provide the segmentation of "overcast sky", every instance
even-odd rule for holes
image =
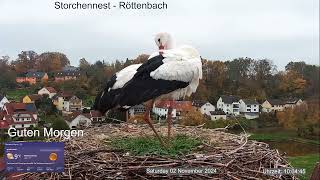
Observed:
[[[303,60],[310,64],[319,64],[319,0],[190,0],[164,0],[169,5],[167,10],[58,10],[54,9],[54,0],[0,0],[0,55],[8,55],[14,58],[23,50],[33,50],[40,54],[46,51],[57,51],[65,53],[70,60],[72,65],[78,65],[79,58],[84,57],[91,62],[103,59],[109,61],[117,59],[134,58],[138,55],[144,53],[149,54],[157,50],[152,37],[158,32],[165,31],[171,33],[178,44],[188,44],[197,48],[203,57],[214,60],[228,60],[238,57],[269,58],[281,69],[291,60]],[[87,0],[87,2],[109,2],[106,0]],[[117,5],[120,0],[109,0]],[[60,0],[64,2],[77,2],[74,0]],[[148,2],[137,0],[133,2]],[[149,2],[158,2],[155,0],[149,0]],[[86,2],[83,0],[78,0],[78,2]]]

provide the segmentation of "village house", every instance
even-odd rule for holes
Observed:
[[[72,112],[72,113],[64,117],[65,121],[69,127],[71,129],[75,129],[79,128],[88,127],[92,122],[90,113],[83,113],[76,111],[77,112]]]
[[[34,104],[30,103],[31,104],[17,103],[6,103],[4,107],[2,112],[0,114],[0,119],[2,126],[8,126],[8,128],[12,128],[21,129],[25,128],[34,127],[37,125],[38,119],[37,110]]]
[[[7,96],[0,95],[0,110],[2,110],[5,104],[10,102],[9,101],[6,97]]]
[[[80,77],[81,73],[78,71],[59,71],[61,72],[56,72],[55,75],[55,82],[62,82],[68,80],[75,80]]]
[[[300,105],[304,103],[304,101],[302,99],[298,98],[290,98],[286,100],[285,103],[284,107],[287,108],[293,108]]]
[[[262,112],[272,112],[283,111],[286,103],[285,102],[285,101],[278,99],[269,99],[265,100],[261,105],[262,109]]]
[[[140,105],[136,105],[132,107],[128,110],[129,117],[134,117],[136,115],[141,115],[145,113],[146,109],[144,105],[142,104],[138,104]]]
[[[25,103],[34,103],[42,98],[42,95],[37,94],[33,94],[31,95],[27,95],[22,98],[22,102]]]
[[[57,94],[52,97],[53,104],[55,105],[58,110],[62,111],[64,107],[64,100],[68,99],[73,95],[70,93],[65,92],[61,92]]]
[[[94,123],[98,123],[104,121],[106,117],[98,111],[92,110],[90,112],[90,118],[93,124]]]
[[[263,102],[261,106],[262,106],[262,112],[272,112],[283,111],[287,108],[293,108],[300,105],[304,103],[304,101],[302,99],[298,98],[291,98],[287,99],[283,99],[285,100],[277,99],[268,99]]]
[[[79,68],[74,66],[66,65],[68,66],[63,67],[62,71],[64,72],[69,71],[79,71]]]
[[[189,111],[193,109],[192,102],[190,101],[173,101],[172,104],[172,118],[180,119],[180,118],[183,113],[187,113]],[[161,118],[167,118],[168,109],[170,102],[171,101],[158,101],[160,102],[156,102],[152,110],[152,112],[159,116]]]
[[[16,78],[16,82],[19,83],[25,83],[23,82],[27,83],[32,84],[30,85],[35,84],[41,82],[48,82],[48,77],[47,73],[43,72],[28,72],[28,73],[21,75],[17,77]]]
[[[200,111],[203,115],[208,115],[209,117],[211,113],[209,112],[214,111],[215,111],[215,106],[210,103],[211,102],[205,101],[193,101],[192,104],[192,106],[196,107],[196,110]]]
[[[240,107],[239,98],[238,98],[234,96],[225,96],[223,95],[218,99],[216,108],[225,112],[227,116],[228,115],[232,115],[236,116],[240,115]]]
[[[57,94],[57,91],[52,87],[44,87],[38,91],[38,94],[41,95],[48,95],[48,96],[50,99],[55,95]]]
[[[82,110],[82,100],[76,96],[74,95],[72,96],[68,99],[68,98],[64,100],[64,111],[70,112],[71,111],[77,111]]]
[[[58,110],[63,111],[69,112],[82,110],[82,100],[80,99],[76,96],[70,93],[65,92],[61,92],[53,96],[52,101],[53,99],[53,104],[55,105]]]
[[[217,120],[221,119],[226,120],[227,117],[225,112],[221,110],[216,110],[218,111],[210,111],[210,115],[209,116],[211,120]]]
[[[256,100],[248,99],[240,99],[239,104],[240,102],[240,114],[244,115],[246,119],[254,119],[259,117],[259,104]]]

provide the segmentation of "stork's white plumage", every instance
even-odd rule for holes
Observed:
[[[132,79],[132,78],[135,74],[137,71],[137,69],[143,64],[134,64],[129,66],[128,66],[120,71],[116,73],[116,81],[112,87],[110,88],[113,89],[118,89],[123,87],[128,81]]]
[[[160,33],[155,36],[155,41],[160,51],[151,55],[147,62],[140,64],[132,65],[115,74],[108,82],[105,90],[97,96],[95,106],[97,106],[99,111],[106,111],[117,106],[124,108],[126,108],[146,102],[151,102],[146,106],[145,120],[153,130],[163,145],[162,140],[154,128],[150,120],[150,113],[154,100],[158,98],[166,98],[170,100],[175,100],[183,98],[190,95],[195,92],[199,84],[199,81],[202,77],[202,65],[200,56],[197,50],[190,46],[181,46],[176,48],[173,40],[170,34],[166,33]],[[170,105],[168,112],[168,137],[170,137],[170,130],[172,122],[172,105]]]
[[[146,113],[150,111],[152,105],[155,99],[161,99],[165,98],[171,100],[175,100],[183,98],[190,95],[195,92],[199,84],[199,81],[202,77],[202,64],[200,56],[197,50],[190,46],[183,46],[171,49],[165,49],[168,47],[174,47],[173,41],[170,35],[166,33],[161,33],[158,38],[156,36],[156,42],[159,48],[160,55],[155,56],[150,59],[139,67],[133,78],[124,85],[122,95],[119,102],[121,107],[128,107],[152,100],[147,106]],[[170,132],[172,121],[172,102],[170,105],[168,112],[168,137],[170,137]],[[146,121],[152,128],[161,141],[161,140],[150,121],[149,113],[144,116]]]
[[[161,55],[154,56],[145,63],[140,66],[137,70],[137,72],[131,80],[125,84],[122,98],[120,102],[121,106],[132,106],[147,101],[151,99],[160,98],[180,99],[190,95],[195,92],[199,84],[199,81],[202,77],[202,64],[200,56],[197,50],[190,46],[181,46],[176,49],[171,36],[167,33],[159,33],[154,40],[159,47],[159,51]],[[169,47],[174,49],[165,49]]]
[[[187,87],[176,90],[164,96],[166,96],[175,100],[183,98],[190,95],[195,92],[199,84],[199,80],[202,79],[202,66],[201,59],[198,52],[193,48],[189,46],[182,46],[182,47],[169,50],[164,50],[162,56],[164,57],[163,61],[163,65],[158,68],[150,73],[150,76],[155,79],[171,80],[181,81],[189,83]]]

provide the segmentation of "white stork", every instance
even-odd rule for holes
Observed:
[[[148,101],[146,109],[145,120],[150,126],[163,145],[162,140],[155,130],[150,120],[150,114],[149,114],[155,99],[170,99],[170,104],[168,108],[168,136],[170,140],[172,121],[172,101],[180,99],[190,95],[195,92],[202,77],[202,64],[200,56],[197,50],[190,46],[183,46],[175,48],[171,36],[167,33],[161,33],[156,36],[156,42],[159,48],[160,54],[153,57],[139,67],[134,75],[122,88],[122,92],[118,102],[121,107],[130,107]]]
[[[104,114],[109,110],[111,109],[119,106],[118,99],[122,91],[122,87],[130,80],[131,80],[137,71],[137,69],[143,64],[141,63],[139,64],[134,64],[127,67],[126,67],[112,76],[108,82],[106,84],[104,90],[99,93],[98,94],[95,99],[95,102],[93,106],[93,109],[98,110],[102,113]],[[155,36],[155,41],[158,47],[158,40],[160,37],[165,38],[165,36],[160,33]],[[149,56],[148,60],[153,57],[157,56],[161,52],[155,52]],[[122,107],[123,109],[127,109],[131,107]],[[165,49],[161,46],[161,50]],[[166,48],[170,48],[169,46]]]
[[[148,61],[142,64],[135,64],[127,67],[115,74],[108,82],[104,90],[97,95],[93,109],[97,109],[103,113],[112,108],[119,107],[127,109],[135,105],[147,102],[144,118],[159,139],[161,144],[165,145],[150,121],[150,111],[155,99],[170,99],[170,104],[168,108],[168,137],[170,137],[172,122],[172,100],[180,99],[190,95],[196,91],[199,81],[202,77],[202,65],[199,53],[193,48],[189,46],[183,46],[176,48],[175,47],[172,37],[167,33],[158,33],[155,38],[156,43],[159,48],[159,52],[154,53],[149,57]]]

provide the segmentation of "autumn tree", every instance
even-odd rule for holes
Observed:
[[[304,80],[302,76],[295,71],[291,70],[290,70],[285,73],[282,74],[281,78],[281,82],[279,86],[280,90],[285,94],[288,96],[301,96],[306,86],[306,80]]]
[[[205,120],[203,116],[200,111],[195,110],[197,109],[192,108],[192,109],[188,111],[183,113],[182,118],[179,122],[180,122],[180,124],[187,126],[195,126],[203,124]]]
[[[277,112],[276,115],[280,125],[282,125],[284,128],[296,130],[298,134],[298,135],[308,137],[312,137],[310,136],[316,137],[320,135],[320,128],[319,130],[320,120],[319,101],[318,99],[316,100],[312,100],[308,102],[308,104],[305,103],[301,105],[297,106],[293,108],[288,108],[281,112]]]
[[[62,68],[70,64],[70,62],[68,58],[67,58],[65,54],[58,52],[46,52],[39,55],[37,62],[37,69],[41,71],[47,72],[54,71],[58,71],[62,70]]]
[[[84,58],[81,58],[79,61],[79,66],[80,70],[86,70],[90,67],[90,63]]]
[[[12,63],[14,66],[17,73],[25,73],[35,68],[36,61],[38,57],[38,54],[36,52],[32,51],[22,51],[19,55],[18,53],[18,58],[14,61]]]
[[[10,60],[9,56],[0,56],[0,73],[1,71],[0,80],[0,94],[2,94],[6,92],[7,90],[15,87],[15,83],[16,73],[14,70],[14,66],[13,68],[9,63],[9,59]]]
[[[140,55],[135,59],[133,61],[134,64],[143,63],[147,61],[149,57],[150,56],[146,54],[142,54]]]

